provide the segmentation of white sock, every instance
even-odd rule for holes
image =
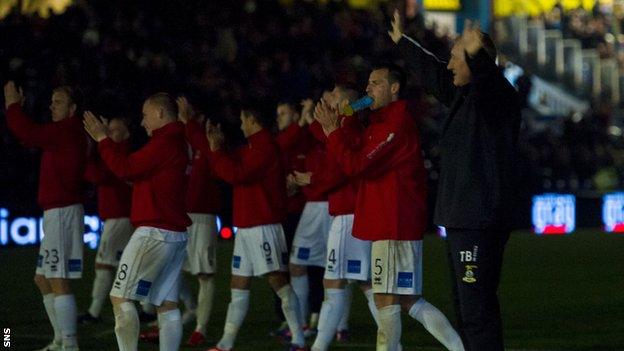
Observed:
[[[206,279],[199,279],[198,305],[196,310],[197,320],[196,328],[195,330],[205,335],[207,326],[213,305],[215,288],[215,281],[214,276],[211,276]]]
[[[345,289],[325,289],[325,299],[322,305],[321,309],[317,335],[313,345],[312,350],[317,351],[323,351],[327,350],[335,335],[340,319],[344,317],[344,311],[347,299],[348,293]]]
[[[135,306],[133,302],[124,302],[113,308],[115,319],[115,332],[118,345],[120,351],[136,351],[138,342],[140,324],[138,314]]]
[[[182,337],[182,323],[180,310],[176,308],[176,309],[167,311],[158,314],[159,328],[159,351],[176,351],[179,349]]]
[[[300,276],[291,276],[291,285],[297,297],[298,302],[297,311],[297,315],[301,318],[300,321],[301,325],[307,325],[308,316],[309,310],[309,306],[308,302],[309,298],[309,282],[307,274]]]
[[[186,310],[196,311],[197,305],[194,299],[191,291],[188,284],[181,274],[180,276],[179,297],[184,304]]]
[[[443,345],[449,350],[454,351],[463,351],[464,349],[463,344],[460,337],[451,325],[447,318],[437,308],[426,301],[422,297],[409,309],[409,315],[423,324],[426,330],[433,336]]]
[[[377,326],[379,327],[378,310],[374,300],[374,296],[373,291],[372,289],[365,290],[365,294],[367,301],[368,306],[372,316]]]
[[[59,328],[62,334],[63,344],[64,347],[77,347],[77,309],[74,294],[68,294],[66,295],[59,295],[54,298],[54,309]]]
[[[344,289],[346,293],[346,298],[344,302],[344,310],[341,318],[339,322],[337,327],[337,331],[349,330],[349,320],[351,307],[353,296],[351,284],[347,284]]]
[[[101,310],[104,303],[108,298],[111,289],[112,283],[112,271],[108,269],[95,269],[95,278],[93,283],[92,292],[92,301],[88,311],[91,316],[96,317],[100,315]]]
[[[292,335],[292,344],[302,347],[305,346],[305,341],[302,326],[300,322],[301,319],[297,312],[298,298],[291,286],[287,284],[278,290],[276,293],[280,297],[281,301],[282,310]]]
[[[231,289],[231,301],[229,304],[224,329],[224,333],[221,339],[217,345],[218,348],[226,350],[230,350],[233,346],[238,331],[247,313],[249,305],[249,290],[235,289]]]
[[[390,305],[379,309],[378,310],[378,318],[380,323],[377,335],[377,351],[395,351],[399,350],[399,347],[401,335],[401,322],[400,315],[401,309],[400,305]]]
[[[52,293],[48,293],[50,294],[43,295],[43,303],[49,319],[54,331],[54,340],[58,342],[62,342],[62,334],[60,329],[59,324],[56,318],[55,309],[55,295]]]

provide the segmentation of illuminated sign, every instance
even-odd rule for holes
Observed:
[[[44,236],[43,225],[43,217],[18,217],[9,221],[9,211],[4,208],[0,208],[0,247],[7,246],[11,243],[19,246],[28,245],[34,245],[39,244]],[[102,224],[98,216],[84,215],[85,232],[83,240],[86,245],[92,249],[96,249],[99,238],[99,234]]]
[[[603,197],[602,218],[605,232],[624,233],[624,192],[607,194]]]
[[[553,194],[542,194],[533,197],[532,216],[533,231],[537,234],[553,235],[571,233],[575,228],[575,199],[573,195]]]
[[[444,226],[438,226],[438,228],[437,232],[438,236],[444,239],[446,239],[447,236],[446,229]]]
[[[38,245],[41,241],[45,234],[43,230],[43,217],[18,217],[10,219],[8,209],[4,208],[0,208],[0,247],[8,246],[12,244],[19,246],[30,245]],[[85,215],[84,218],[85,231],[83,239],[84,243],[91,249],[96,249],[99,241],[101,229],[103,224],[98,216],[92,215]],[[217,231],[222,238],[227,240],[233,238],[237,231],[237,227],[221,227],[221,219],[217,216],[216,221],[217,227]]]
[[[451,11],[457,11],[461,10],[461,0],[424,0],[423,3],[425,10]]]

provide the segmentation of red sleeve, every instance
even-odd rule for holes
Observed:
[[[202,129],[201,125],[195,120],[190,119],[186,124],[185,129],[186,139],[194,150],[200,150],[202,153],[207,154],[210,152],[210,147],[206,135]]]
[[[307,186],[312,188],[314,193],[323,194],[328,193],[337,188],[349,180],[349,179],[340,169],[333,159],[328,159],[326,166],[323,170],[313,173],[311,177],[311,183]],[[330,158],[329,154],[327,158]]]
[[[210,162],[211,167],[215,175],[229,183],[234,184],[239,184],[251,181],[263,176],[264,171],[269,167],[273,157],[275,157],[270,151],[254,148],[242,147],[246,149],[234,154],[225,152],[220,150],[207,154]]]
[[[386,156],[391,154],[399,144],[397,140],[402,137],[403,132],[400,124],[389,121],[380,126],[379,130],[361,145],[350,142],[353,137],[348,130],[344,128],[340,128],[333,132],[328,137],[328,148],[331,154],[335,157],[344,173],[349,176],[357,176],[367,171],[373,167],[378,171],[389,166],[392,158]]]
[[[103,165],[97,160],[93,159],[89,159],[87,162],[84,176],[87,181],[93,184],[100,184],[104,182],[107,177],[107,173]]]
[[[27,117],[19,103],[15,103],[10,105],[6,111],[7,124],[9,128],[18,139],[25,144],[32,147],[40,147],[44,148],[53,146],[59,144],[59,139],[65,137],[65,133],[62,133],[62,128],[56,123],[50,123],[40,124],[36,123]]]
[[[327,137],[324,132],[322,127],[318,121],[314,120],[310,125],[309,127],[310,131],[315,138],[320,142],[324,144],[327,142]]]
[[[152,141],[148,142],[144,147],[137,151],[128,155],[121,148],[115,147],[115,143],[108,137],[99,143],[98,148],[101,156],[107,167],[118,177],[123,179],[132,180],[142,178],[150,174],[153,170],[157,169],[164,156],[162,148],[159,148],[157,143]]]

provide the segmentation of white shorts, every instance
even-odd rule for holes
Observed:
[[[105,220],[96,258],[96,264],[108,265],[117,267],[123,251],[129,240],[134,230],[130,222],[129,218],[113,218]]]
[[[327,248],[327,254],[324,278],[332,280],[346,279],[362,281],[366,281],[370,280],[370,276],[371,242],[355,238],[352,234],[354,215],[340,215],[333,218],[329,234]]]
[[[325,267],[325,261],[327,253],[327,245],[328,235],[331,224],[331,217],[328,211],[328,202],[307,202],[304,208],[297,227],[294,237],[290,262],[299,265]]]
[[[148,302],[159,307],[165,301],[178,302],[179,279],[186,252],[186,246],[187,236],[186,232],[177,232],[144,226],[136,229],[123,252],[110,294],[112,296],[143,302]]]
[[[260,276],[270,272],[279,271],[287,271],[288,252],[283,229],[281,224],[271,224],[247,228],[239,228],[236,234],[232,262],[232,275],[244,276],[248,277],[253,276]]]
[[[202,273],[208,274],[212,274],[216,272],[216,238],[217,234],[216,217],[211,214],[188,213],[192,221],[192,225],[188,228],[189,238],[187,244],[187,254],[184,266],[184,270],[194,275]]]
[[[392,294],[401,295],[421,295],[422,291],[422,240],[413,241],[393,240],[381,240],[372,242],[371,259],[372,265],[371,269],[372,273],[372,288],[374,293]]]
[[[50,209],[43,212],[43,226],[44,236],[41,243],[37,262],[36,275],[43,275],[47,278],[79,279],[82,275],[83,261],[84,210],[82,204],[76,204],[65,207]]]

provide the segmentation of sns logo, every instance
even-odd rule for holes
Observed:
[[[572,232],[575,227],[575,199],[573,195],[548,194],[533,196],[532,220],[534,228],[535,234],[564,234]]]
[[[3,328],[3,347],[6,348],[10,348],[11,346],[11,342],[10,338],[11,330],[10,328]]]

